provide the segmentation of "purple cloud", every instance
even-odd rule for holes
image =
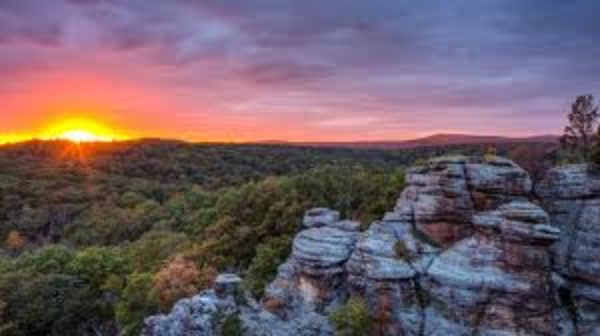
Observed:
[[[185,106],[210,105],[226,116],[237,117],[254,109],[256,114],[291,120],[305,120],[304,127],[360,130],[362,120],[365,130],[382,121],[388,136],[414,130],[424,132],[445,126],[466,131],[496,133],[491,125],[500,125],[498,132],[508,132],[512,122],[520,132],[541,133],[559,131],[564,107],[574,95],[598,90],[600,21],[594,16],[600,9],[600,3],[590,0],[573,2],[553,1],[438,1],[420,2],[389,0],[375,1],[349,0],[316,1],[274,0],[170,0],[5,0],[0,3],[0,70],[17,82],[23,72],[64,71],[63,57],[82,67],[108,60],[119,65],[142,85],[152,82],[164,89],[164,95]],[[550,116],[536,120],[522,117],[523,113]]]

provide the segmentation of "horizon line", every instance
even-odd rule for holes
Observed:
[[[148,141],[178,142],[192,144],[237,144],[241,145],[245,144],[250,145],[285,145],[322,144],[326,145],[331,144],[349,145],[354,144],[398,144],[415,142],[429,140],[441,137],[470,138],[475,141],[477,138],[493,140],[520,141],[534,140],[542,138],[559,138],[560,134],[544,133],[532,135],[518,136],[468,133],[433,133],[423,136],[405,139],[377,139],[373,140],[369,139],[345,140],[296,140],[274,139],[264,139],[249,141],[223,140],[196,140],[182,139],[167,137],[160,137],[148,136],[114,139],[103,141],[85,141],[81,143],[93,144],[106,143],[120,143]],[[32,142],[73,142],[67,139],[55,138],[34,137],[15,140],[9,140],[3,141],[0,134],[0,145],[14,145]]]

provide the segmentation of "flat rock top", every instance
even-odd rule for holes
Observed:
[[[313,228],[329,226],[336,223],[340,220],[340,212],[326,208],[314,208],[307,211],[306,212],[303,219],[303,226],[307,228]]]
[[[496,210],[483,212],[475,215],[473,219],[473,223],[476,227],[484,229],[493,229],[488,231],[499,237],[528,241],[544,241],[549,244],[560,239],[560,230],[550,226],[550,219],[547,213],[540,207],[532,203],[524,201],[514,201],[501,206]]]
[[[242,280],[238,275],[231,273],[224,273],[218,275],[215,281],[218,284],[234,284],[242,282]]]
[[[303,231],[296,236],[293,243],[293,256],[303,263],[316,264],[326,267],[341,263],[348,259],[358,238],[358,232],[347,231],[332,227],[322,227],[320,228],[314,228]]]

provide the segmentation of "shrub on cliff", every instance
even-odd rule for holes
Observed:
[[[246,329],[244,326],[243,322],[240,318],[238,314],[234,314],[226,317],[223,317],[220,326],[219,330],[218,335],[223,336],[242,336],[247,335]]]
[[[373,317],[370,313],[367,304],[362,299],[352,298],[344,305],[332,313],[329,318],[335,328],[336,335],[343,336],[361,336],[368,335],[372,329],[374,324]]]
[[[281,237],[279,238],[275,238],[268,241],[258,247],[256,255],[253,259],[251,264],[246,273],[245,278],[245,287],[257,298],[263,295],[264,289],[269,282],[272,281],[277,271],[278,266],[282,264],[290,253],[291,241],[291,237]]]

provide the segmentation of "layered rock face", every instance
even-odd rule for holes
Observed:
[[[161,336],[198,335],[214,335],[218,325],[220,316],[235,314],[238,310],[238,306],[236,300],[241,280],[238,276],[231,274],[222,274],[215,280],[215,289],[206,291],[192,298],[180,300],[175,305],[170,313],[166,315],[156,315],[145,320],[145,326],[144,335]]]
[[[527,202],[532,190],[532,183],[527,173],[510,161],[500,158],[488,159],[453,157],[431,160],[426,166],[414,168],[407,172],[407,187],[400,197],[394,211],[387,214],[382,221],[375,223],[362,235],[346,268],[351,295],[365,298],[374,312],[379,334],[396,335],[474,334],[482,330],[483,322],[478,320],[483,302],[477,293],[498,291],[493,281],[505,281],[504,286],[515,282],[517,278],[531,288],[546,288],[544,296],[531,302],[541,307],[535,313],[544,319],[553,321],[551,308],[553,296],[549,289],[551,276],[548,247],[554,240],[535,239],[534,224],[540,230],[550,230],[553,238],[557,233],[548,225],[548,218],[543,210]],[[504,298],[504,312],[512,311],[512,316],[522,316],[526,309],[520,306],[523,288],[512,293],[507,289],[496,296]],[[490,315],[489,319],[495,320],[495,326],[488,329],[510,332],[516,330],[519,324],[510,318]],[[524,272],[522,267],[541,261],[536,271]],[[538,296],[539,292],[531,291],[529,298]],[[458,316],[450,316],[447,311],[457,312]],[[484,227],[485,219],[494,223]],[[543,282],[545,287],[539,287],[538,282]],[[504,215],[514,220],[509,222]],[[491,311],[501,306],[494,306]]]
[[[457,156],[431,160],[426,166],[410,169],[407,173],[407,187],[398,201],[397,210],[401,212],[412,211],[414,225],[436,244],[446,247],[461,239],[470,235],[472,231],[471,220],[475,212],[496,208],[500,204],[519,199],[526,199],[531,192],[532,184],[528,174],[522,169],[510,161],[502,158],[493,158],[486,160],[478,158],[468,158]]]
[[[338,212],[327,209],[314,209],[307,212],[303,222],[305,230],[300,232],[294,240],[292,254],[287,262],[280,267],[276,280],[266,289],[263,301],[265,307],[270,311],[282,317],[287,318],[309,311],[324,313],[330,312],[331,307],[337,307],[346,300],[347,296],[345,264],[354,249],[359,233],[360,223],[349,221],[340,221]]]
[[[497,210],[480,213],[474,217],[475,232],[473,236],[461,241],[442,253],[428,270],[425,286],[429,293],[425,330],[425,335],[468,335],[472,334],[489,335],[562,335],[573,332],[564,311],[555,305],[554,287],[551,278],[551,265],[548,247],[559,239],[560,231],[549,225],[549,217],[540,207],[527,202],[513,202],[502,206]]]
[[[547,176],[536,189],[537,193],[551,216],[553,224],[563,232],[560,241],[554,248],[554,257],[556,270],[566,281],[560,290],[565,305],[569,305],[575,318],[578,335],[600,335],[600,175],[591,172],[589,168],[583,165],[574,165],[551,170]]]
[[[531,179],[525,171],[507,159],[451,157],[432,160],[424,166],[407,171],[407,185],[394,209],[361,233],[359,223],[341,220],[338,212],[320,208],[307,211],[303,227],[294,240],[292,253],[286,263],[280,266],[277,277],[267,288],[261,304],[237,305],[235,309],[245,324],[248,335],[334,335],[327,316],[351,297],[365,300],[374,321],[373,335],[600,335],[600,179],[579,166],[554,170],[536,189],[541,202],[533,195]],[[200,311],[196,308],[181,308],[178,303],[170,317],[149,318],[149,324],[160,330],[161,321],[178,321],[175,325],[188,324],[184,310]],[[221,297],[216,305],[218,311],[231,310]],[[204,305],[204,318],[212,315],[210,305]],[[210,335],[188,329],[183,335]],[[196,316],[199,325],[208,325]]]

